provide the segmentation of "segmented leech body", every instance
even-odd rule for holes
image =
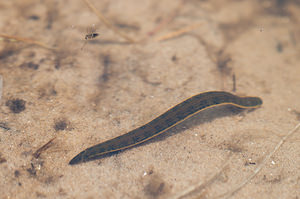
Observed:
[[[101,143],[86,149],[73,158],[69,163],[71,165],[96,159],[100,158],[111,153],[126,149],[135,146],[161,134],[172,127],[177,125],[185,120],[190,117],[206,109],[211,108],[216,106],[227,105],[232,105],[241,108],[257,108],[262,105],[262,100],[257,97],[240,97],[227,92],[219,91],[212,91],[210,92],[205,92],[191,97],[173,107],[161,115],[144,125],[125,134]]]

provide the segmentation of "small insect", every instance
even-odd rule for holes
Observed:
[[[95,32],[90,32],[92,33],[86,34],[85,39],[85,40],[89,40],[94,38],[98,36],[99,34]]]
[[[87,28],[87,34],[85,36],[85,41],[81,49],[82,50],[85,45],[86,45],[87,41],[93,39],[98,36],[100,35],[96,32],[95,24],[94,23],[91,27]]]

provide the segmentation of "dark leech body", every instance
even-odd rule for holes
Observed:
[[[142,143],[150,139],[159,135],[174,126],[182,122],[188,118],[208,108],[223,105],[232,105],[241,108],[258,108],[262,104],[262,100],[257,97],[240,97],[227,92],[219,91],[213,91],[201,93],[190,98],[173,107],[164,113],[148,123],[123,135],[117,137],[86,149],[80,153],[71,160],[69,164],[75,164],[99,158],[104,155],[132,147]]]

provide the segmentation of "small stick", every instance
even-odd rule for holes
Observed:
[[[154,40],[158,41],[162,41],[167,40],[172,38],[177,37],[193,30],[199,27],[201,25],[199,24],[193,24],[195,25],[191,25],[178,30],[167,34],[159,37]]]
[[[1,75],[0,76],[0,103],[1,101],[2,95],[3,83],[3,79]]]
[[[14,40],[23,42],[25,43],[34,44],[47,49],[51,50],[55,50],[55,48],[53,47],[51,47],[39,41],[34,40],[27,38],[16,36],[9,35],[3,34],[0,33],[0,37],[10,40]]]
[[[300,126],[300,123],[298,123],[295,127],[284,136],[271,152],[267,155],[266,156],[261,163],[254,171],[249,177],[240,184],[230,191],[216,197],[217,198],[228,198],[232,196],[240,190],[252,179],[258,174],[265,165],[266,163],[282,145],[291,135],[297,131]]]
[[[33,153],[33,155],[35,158],[39,158],[39,157],[43,151],[47,150],[50,146],[52,142],[57,138],[55,137],[50,140],[45,144],[38,149]]]
[[[131,38],[125,34],[121,32],[116,28],[112,25],[112,23],[107,20],[95,7],[94,4],[93,6],[89,0],[83,0],[87,5],[99,18],[106,26],[118,35],[125,39],[126,40],[131,43],[135,43],[135,41]]]
[[[235,92],[236,92],[236,77],[235,73],[233,73],[232,78],[233,83],[233,87],[232,91]]]
[[[6,130],[10,130],[10,128],[4,123],[0,123],[0,128],[2,128]]]

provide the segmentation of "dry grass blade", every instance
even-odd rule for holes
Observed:
[[[135,43],[135,41],[131,38],[125,34],[121,32],[110,23],[97,9],[93,6],[89,0],[83,0],[87,5],[99,18],[107,27],[126,40],[131,43]]]
[[[267,155],[265,157],[261,163],[254,171],[251,175],[240,184],[234,188],[232,190],[225,193],[216,197],[217,198],[229,198],[239,191],[240,190],[252,179],[258,174],[265,165],[266,163],[274,154],[284,143],[291,135],[297,131],[300,126],[300,123],[298,123],[295,127],[284,136],[271,152]]]
[[[27,38],[16,36],[14,36],[3,34],[0,33],[0,37],[1,37],[5,39],[10,40],[20,41],[22,42],[36,45],[50,50],[55,50],[55,48],[53,47],[51,47],[47,45],[42,42],[34,40]]]
[[[152,36],[158,32],[173,20],[177,15],[177,14],[182,7],[184,2],[184,0],[182,0],[172,13],[159,23],[153,30],[148,32],[148,36]]]
[[[162,36],[155,39],[157,41],[162,41],[174,38],[175,37],[177,37],[193,30],[199,27],[201,25],[199,24],[196,24],[192,25],[185,27],[181,29],[167,34]]]
[[[201,182],[189,187],[189,188],[183,191],[175,196],[173,196],[174,199],[193,198],[199,196],[199,193],[200,195],[202,191],[211,185],[220,178],[220,177],[224,171],[228,168],[232,153],[227,158],[226,162],[223,164],[222,168],[206,181],[205,182]]]

